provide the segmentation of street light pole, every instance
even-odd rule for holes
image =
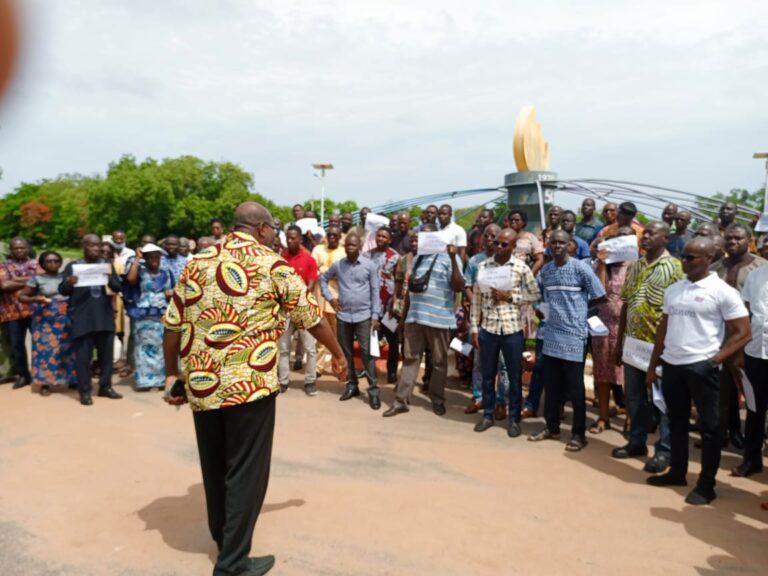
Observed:
[[[761,153],[754,153],[753,156],[754,159],[765,159],[766,163],[765,167],[766,173],[764,187],[764,198],[763,213],[768,212],[768,152],[763,152]]]
[[[313,169],[320,170],[320,176],[316,172],[315,175],[320,180],[321,184],[321,196],[320,219],[320,224],[325,221],[324,212],[325,190],[325,183],[324,179],[326,170],[330,170],[334,169],[333,164],[329,163],[312,163]]]

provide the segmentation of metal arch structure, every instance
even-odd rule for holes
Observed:
[[[539,207],[541,214],[541,221],[545,222],[544,205],[544,191],[568,193],[576,196],[593,198],[604,201],[630,201],[636,204],[641,211],[650,215],[660,214],[665,204],[672,203],[689,212],[699,221],[712,221],[712,217],[701,210],[717,211],[722,201],[682,190],[621,180],[590,178],[537,180],[536,184],[539,194]],[[498,186],[437,193],[371,206],[371,211],[380,214],[388,214],[407,210],[415,206],[424,206],[476,195],[498,192],[503,195],[488,202],[495,202],[505,197],[509,190],[508,186]],[[756,209],[737,204],[738,212],[737,219],[749,224],[754,216],[761,214]],[[359,222],[359,210],[352,213],[355,222]],[[327,226],[327,220],[322,225]]]
[[[636,204],[641,211],[646,212],[648,208],[655,211],[661,212],[665,204],[672,203],[689,212],[697,219],[701,221],[712,221],[711,217],[701,209],[717,212],[722,201],[681,190],[646,184],[617,180],[589,178],[549,181],[539,183],[542,195],[544,188],[559,192],[565,192],[584,197],[591,197],[606,201],[630,201]],[[754,216],[761,214],[756,210],[746,206],[737,204],[738,212],[737,219],[749,224]]]

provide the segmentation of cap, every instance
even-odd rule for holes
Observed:
[[[151,243],[146,243],[141,249],[142,254],[146,254],[154,252],[163,252],[162,248],[161,248],[155,244]]]

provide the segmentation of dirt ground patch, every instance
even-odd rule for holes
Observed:
[[[719,498],[710,506],[698,508],[683,504],[686,489],[648,488],[640,460],[618,461],[609,458],[610,449],[624,442],[616,430],[592,438],[583,453],[567,454],[559,442],[532,443],[507,437],[504,425],[480,434],[471,431],[477,417],[463,415],[467,392],[453,388],[448,391],[448,415],[440,418],[431,413],[427,399],[417,393],[410,413],[385,420],[359,399],[339,403],[340,384],[322,379],[318,397],[305,397],[297,380],[290,392],[279,399],[272,475],[266,503],[255,532],[253,554],[276,554],[275,575],[457,575],[764,574],[768,563],[768,513],[758,507],[768,496],[768,472],[749,479],[731,478],[726,471],[741,460],[735,453],[724,453],[718,486]],[[215,547],[207,532],[203,494],[190,412],[167,407],[156,392],[135,393],[124,383],[116,387],[127,396],[118,402],[94,397],[94,407],[81,407],[74,392],[54,393],[50,398],[0,385],[0,573],[4,576],[157,576],[211,574]],[[524,422],[524,435],[542,427],[541,421]],[[383,402],[392,401],[392,386],[385,386]],[[689,482],[699,467],[693,462]]]

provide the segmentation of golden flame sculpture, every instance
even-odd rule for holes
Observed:
[[[519,172],[530,171],[548,171],[550,162],[549,151],[549,145],[544,139],[540,125],[535,116],[535,109],[533,105],[527,105],[521,109],[516,120],[513,141],[513,151],[516,165]]]

